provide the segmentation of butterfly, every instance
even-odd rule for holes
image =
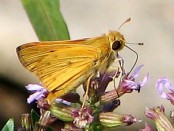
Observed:
[[[110,66],[116,58],[116,54],[125,46],[125,41],[124,37],[120,32],[116,31],[109,31],[109,33],[97,37],[91,38],[87,38],[76,40],[52,41],[34,42],[25,44],[18,47],[16,49],[19,59],[23,66],[31,72],[32,72],[38,77],[42,84],[48,91],[47,100],[51,102],[56,98],[64,95],[75,89],[93,76],[94,76],[99,72],[105,72]]]

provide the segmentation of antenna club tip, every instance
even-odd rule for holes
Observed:
[[[144,43],[132,43],[124,42],[128,44],[139,45],[144,45]]]
[[[131,18],[129,18],[125,21],[127,22],[131,21]]]
[[[144,43],[138,43],[138,45],[144,45]]]
[[[126,23],[132,20],[130,19],[132,18],[127,18],[129,19],[125,19],[127,20],[123,22],[118,29],[118,30]]]

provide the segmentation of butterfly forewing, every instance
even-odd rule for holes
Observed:
[[[68,48],[72,47],[72,43],[74,46],[74,44],[76,45],[84,43],[87,39],[80,39],[82,40],[70,41],[54,41],[42,42],[38,42],[28,43],[18,47],[17,49],[17,53],[20,61],[24,67],[28,69],[29,71],[34,72],[36,71],[37,66],[40,61],[50,54],[58,50],[62,50],[62,48]]]

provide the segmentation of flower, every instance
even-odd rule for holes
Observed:
[[[157,90],[159,94],[162,98],[164,98],[168,100],[170,100],[171,103],[174,104],[174,89],[170,81],[166,78],[162,78],[158,79],[156,84]],[[164,90],[165,87],[168,91],[169,89],[169,91],[167,94]]]
[[[74,118],[74,122],[73,122],[75,126],[79,128],[83,128],[87,126],[86,125],[91,123],[93,121],[94,117],[92,115],[92,109],[89,107],[85,107],[81,110],[74,110],[72,115]]]
[[[56,104],[57,103],[61,103],[66,105],[69,106],[71,105],[71,102],[64,100],[60,98],[59,98],[55,99]]]
[[[166,117],[164,113],[164,109],[165,110],[163,106],[158,107],[160,106],[156,107],[157,108],[146,108],[146,109],[145,113],[147,117],[148,117],[154,121],[158,130],[159,131],[174,131],[174,129],[169,121]]]
[[[127,126],[137,122],[139,122],[139,120],[137,120],[134,116],[130,115],[128,115],[112,112],[107,112],[103,113],[100,113],[99,118],[100,121],[102,125],[106,126],[107,127],[114,127],[126,125]]]
[[[130,73],[125,74],[121,79],[117,89],[112,90],[101,96],[101,101],[106,102],[111,101],[121,96],[126,93],[130,93],[134,90],[137,90],[139,92],[142,87],[147,83],[149,76],[148,74],[144,77],[142,81],[138,82],[135,81],[139,74],[140,70],[143,66],[142,64],[141,66],[139,66],[135,68],[133,73],[130,76]]]
[[[132,92],[132,90],[136,90],[140,91],[141,88],[147,83],[148,79],[148,74],[145,76],[141,82],[136,82],[135,79],[136,78],[138,77],[140,70],[143,66],[144,65],[139,65],[141,66],[136,67],[131,75],[129,74],[131,73],[128,73],[125,75],[120,83],[118,91],[119,89],[120,91],[120,89],[124,91],[126,93]]]
[[[31,94],[27,100],[27,103],[30,103],[34,101],[34,100],[38,100],[44,98],[46,95],[48,91],[42,86],[38,84],[30,84],[26,86],[26,89],[30,91],[34,92],[32,95]]]

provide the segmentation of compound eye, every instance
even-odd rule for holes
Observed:
[[[122,46],[122,45],[121,41],[114,41],[112,45],[112,49],[115,51],[120,49]]]

